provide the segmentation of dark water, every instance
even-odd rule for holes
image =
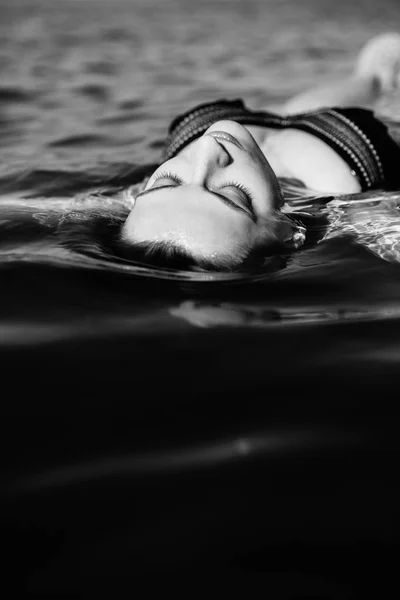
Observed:
[[[346,74],[364,41],[376,33],[395,29],[400,20],[400,4],[395,0],[346,2],[261,0],[202,2],[66,0],[13,2],[0,1],[0,226],[2,427],[4,484],[3,535],[8,556],[6,571],[15,586],[30,594],[117,592],[145,577],[148,585],[164,582],[173,590],[190,574],[197,586],[213,574],[226,588],[250,590],[262,584],[271,598],[350,598],[366,590],[380,598],[394,584],[394,557],[399,535],[397,465],[398,452],[397,411],[400,348],[399,191],[314,201],[314,212],[329,223],[324,241],[292,257],[276,257],[265,275],[249,279],[213,276],[197,283],[186,273],[161,273],[128,263],[107,242],[129,212],[128,188],[138,185],[158,160],[169,119],[196,103],[222,97],[244,97],[250,106],[275,105],[319,79]],[[387,112],[395,118],[400,104],[394,99]]]

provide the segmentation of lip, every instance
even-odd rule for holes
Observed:
[[[240,142],[233,136],[230,134],[226,132],[222,131],[213,131],[206,134],[209,135],[217,139],[219,139],[227,141],[235,145],[239,148],[243,150],[244,149]]]

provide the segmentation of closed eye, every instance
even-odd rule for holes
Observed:
[[[211,190],[206,188],[206,191],[215,195],[227,202],[231,206],[250,214],[253,221],[257,223],[257,218],[254,210],[252,197],[250,191],[240,183],[233,180],[222,185],[216,190]],[[155,175],[152,186],[143,192],[140,192],[137,197],[159,189],[176,187],[184,185],[184,181],[178,176],[170,172],[160,172]],[[220,193],[224,190],[232,190],[231,193]],[[245,205],[246,209],[242,208],[241,204]],[[157,184],[161,182],[161,186]]]
[[[233,189],[236,193],[239,192],[239,198],[245,198],[246,204],[252,206],[253,202],[252,194],[249,189],[242,184],[238,182],[234,181],[229,181],[218,188],[218,193],[225,189],[229,188]],[[178,176],[170,172],[159,172],[154,178],[154,183],[161,181],[170,180],[174,182],[178,185],[183,185],[184,181]],[[155,186],[153,184],[152,188],[155,187],[163,187],[161,186]]]
[[[252,195],[249,189],[242,184],[238,182],[234,181],[230,181],[230,182],[224,184],[219,190],[227,188],[233,188],[235,191],[240,193],[240,197],[244,196],[246,201],[249,206],[253,206],[253,200]]]

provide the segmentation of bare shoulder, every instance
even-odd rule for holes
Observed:
[[[351,170],[348,164],[327,144],[322,140],[311,134],[294,128],[275,131],[270,137],[266,136],[261,148],[271,164],[272,168],[276,165],[278,175],[290,176],[302,180],[307,187],[323,192],[332,193],[353,193],[361,191],[360,183]]]

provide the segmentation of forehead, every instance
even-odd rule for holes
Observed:
[[[251,219],[249,215],[244,211],[237,207],[234,202],[215,193],[210,192],[198,185],[183,185],[177,186],[173,185],[171,186],[164,186],[157,188],[152,188],[138,195],[135,200],[135,206],[137,217],[148,215],[154,220],[159,215],[163,215],[166,217],[173,214],[175,219],[179,214],[189,212],[198,216],[211,215],[215,218],[221,217],[225,222],[230,223],[238,222],[241,226]]]
[[[165,189],[158,189],[136,198],[135,205],[128,219],[130,232],[137,242],[148,240],[160,241],[173,240],[193,250],[205,253],[234,251],[239,245],[248,244],[253,236],[253,224],[250,218],[224,204],[219,198],[204,190],[188,186],[182,186]]]

